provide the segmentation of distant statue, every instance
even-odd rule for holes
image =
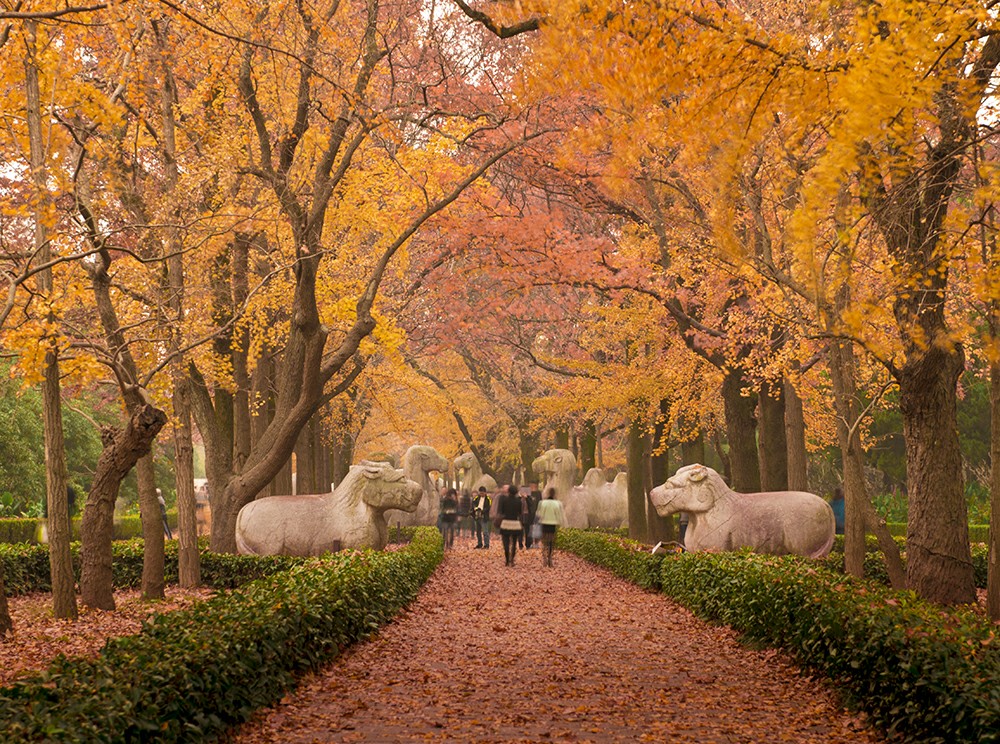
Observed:
[[[438,498],[435,480],[429,474],[433,472],[447,474],[449,462],[432,447],[424,445],[414,445],[409,448],[403,456],[401,466],[407,478],[420,484],[422,493],[420,501],[415,511],[411,512],[391,510],[386,513],[387,522],[390,527],[398,523],[407,526],[432,526],[436,524],[438,508]]]
[[[388,509],[415,510],[422,494],[419,483],[409,480],[402,470],[395,469],[387,462],[365,462],[351,467],[347,475],[333,493],[320,495],[276,496],[259,499],[244,506],[236,518],[236,541],[239,554],[315,556],[338,549],[384,548],[387,542],[387,528],[385,513]]]
[[[477,493],[480,486],[486,487],[489,493],[493,493],[497,487],[497,483],[493,477],[483,473],[480,463],[472,452],[467,452],[456,458],[453,462],[455,470],[464,470],[460,491],[467,491],[471,494]]]
[[[596,527],[616,528],[627,525],[627,475],[620,472],[612,483],[607,482],[601,470],[594,468],[590,469],[581,485],[574,485],[576,473],[576,459],[571,451],[563,449],[550,449],[534,460],[531,467],[534,473],[545,478],[543,492],[547,493],[550,488],[555,488],[556,498],[562,502],[566,526],[581,529]]]
[[[797,491],[783,491],[743,494],[730,490],[718,473],[710,468],[698,464],[682,467],[662,485],[650,491],[650,498],[660,516],[668,516],[679,511],[688,512],[689,523],[684,540],[685,548],[691,550],[728,551],[748,547],[757,552],[776,555],[795,554],[813,558],[824,558],[831,550],[834,540],[834,514],[825,500],[813,494]]]

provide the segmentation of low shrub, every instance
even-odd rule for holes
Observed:
[[[883,556],[876,537],[872,535],[867,535],[864,565],[865,577],[879,582],[887,586],[890,584]],[[971,544],[971,558],[973,567],[975,586],[984,590],[987,586],[988,570],[988,546],[981,542]],[[821,561],[823,566],[832,570],[843,572],[843,535],[838,535],[835,540],[834,548],[829,555]],[[905,537],[895,536],[894,539],[900,549],[905,568]]]
[[[275,702],[294,685],[297,675],[318,668],[351,643],[370,634],[408,603],[444,555],[438,531],[425,528],[402,550],[390,552],[348,552],[309,561],[184,610],[151,618],[138,635],[110,640],[96,660],[57,660],[46,673],[0,690],[0,727],[7,742],[38,741],[72,742],[195,741],[215,737],[231,725],[246,720],[255,709]]]
[[[200,541],[201,551],[200,558],[202,583],[216,589],[231,589],[300,564],[305,559],[285,556],[248,556],[212,553],[208,551],[207,537]],[[0,565],[3,569],[6,593],[10,596],[51,590],[50,569],[47,546],[22,544],[16,545],[0,545]],[[141,586],[143,567],[143,543],[140,538],[129,541],[117,541],[112,544],[113,558],[112,564],[113,584],[117,589],[129,589]],[[176,583],[178,578],[178,545],[176,541],[167,541],[165,545],[165,579],[167,583]],[[71,543],[71,551],[76,577],[79,581],[81,566],[79,543]]]
[[[35,542],[35,535],[38,523],[38,520],[33,518],[0,518],[0,544],[29,543]]]
[[[662,591],[704,618],[729,624],[749,639],[790,650],[804,666],[822,671],[891,735],[911,742],[1000,742],[1000,632],[986,620],[966,610],[945,610],[921,601],[910,592],[894,592],[871,581],[859,581],[825,569],[819,563],[796,557],[774,557],[745,553],[692,553],[662,557],[660,564],[660,584]],[[605,563],[632,565],[631,547],[594,535],[593,540],[604,539],[605,548],[569,539],[560,545],[571,550],[583,544],[581,555],[599,555]],[[624,555],[611,557],[614,550]]]
[[[647,546],[612,533],[574,529],[562,529],[557,532],[556,546],[561,549],[568,550],[595,564],[610,570],[616,575],[632,582],[645,589],[660,590],[660,566],[663,556],[651,554]]]

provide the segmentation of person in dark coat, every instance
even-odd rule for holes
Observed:
[[[514,566],[518,540],[522,535],[522,503],[517,486],[510,485],[497,507],[501,517],[500,528],[505,557],[505,565]]]

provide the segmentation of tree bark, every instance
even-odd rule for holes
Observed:
[[[554,434],[554,448],[559,449],[569,449],[569,430],[565,427],[559,427]]]
[[[82,569],[80,582],[81,600],[86,606],[106,610],[115,610],[112,577],[112,549],[114,504],[119,492],[120,483],[141,457],[148,454],[153,441],[167,420],[164,412],[150,405],[146,405],[132,414],[124,429],[106,427],[102,432],[103,449],[98,461],[94,478],[84,509],[81,528]]]
[[[582,431],[579,437],[581,471],[586,474],[591,468],[596,467],[596,426],[594,420],[588,419],[582,422]]]
[[[61,389],[56,339],[47,339],[43,342],[48,346],[44,358],[42,396],[46,475],[49,552],[54,614],[59,619],[77,619],[74,575],[70,550],[71,536],[68,511],[66,461],[61,406]],[[39,72],[36,59],[37,27],[35,21],[26,21],[26,50],[24,60],[26,105],[31,173],[38,204],[34,212],[34,243],[39,263],[44,265],[51,260],[51,246],[47,232],[48,184],[45,164],[46,154],[43,139]],[[38,278],[39,289],[43,296],[50,296],[53,290],[51,268],[40,270]],[[50,313],[48,321],[56,320]]]
[[[969,540],[967,508],[964,495],[962,462],[957,431],[957,381],[964,367],[962,351],[934,346],[918,357],[911,357],[904,366],[899,377],[900,401],[907,455],[907,479],[909,499],[907,540],[907,586],[923,598],[946,605],[971,603],[977,601]]]
[[[628,428],[626,453],[627,465],[629,537],[640,542],[648,542],[648,532],[646,520],[646,506],[648,498],[645,489],[646,449],[645,427],[641,421],[632,421]]]
[[[147,600],[158,600],[164,598],[165,552],[165,538],[163,521],[155,481],[155,472],[152,450],[140,457],[136,465],[141,520],[144,543],[142,583],[142,597]]]
[[[173,400],[174,416],[174,446],[178,519],[178,579],[181,587],[190,588],[200,586],[200,554],[197,543],[197,511],[194,484],[193,451],[189,383],[185,377],[176,377]]]
[[[759,459],[761,491],[781,491],[788,490],[788,463],[787,459],[788,447],[785,420],[785,406],[782,383],[765,381],[761,386],[758,396],[759,418]]]
[[[759,462],[756,435],[757,422],[755,416],[756,396],[743,396],[743,389],[746,385],[740,368],[732,368],[724,371],[722,391],[724,405],[732,482],[730,486],[734,491],[746,493],[758,492],[761,490]]]
[[[663,484],[669,477],[669,450],[668,446],[671,426],[668,418],[670,410],[670,399],[661,399],[659,407],[660,413],[655,423],[651,445],[650,468],[650,480],[653,487]],[[674,524],[675,520],[674,516],[666,517],[660,517],[651,503],[647,512],[649,516],[650,541],[672,541],[676,539]]]
[[[296,444],[295,453],[296,465],[295,470],[296,476],[295,481],[297,494],[314,494],[319,493],[316,480],[316,455],[315,446],[316,434],[315,430],[316,422],[315,415],[306,425],[300,433]]]
[[[808,474],[808,460],[805,441],[805,425],[802,401],[792,383],[786,379],[784,383],[785,413],[785,422],[787,442],[787,449],[788,489],[795,491],[809,491]]]

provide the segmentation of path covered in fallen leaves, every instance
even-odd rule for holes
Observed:
[[[472,549],[472,541],[458,541],[407,611],[370,640],[352,648],[322,673],[305,680],[298,691],[235,732],[232,739],[240,744],[268,742],[399,742],[432,741],[489,742],[823,742],[878,742],[880,738],[840,705],[836,693],[798,670],[782,653],[744,648],[730,629],[708,625],[661,595],[644,591],[576,557],[557,552],[554,569],[543,568],[539,550],[519,552],[515,567],[506,568],[498,539],[489,551]]]

